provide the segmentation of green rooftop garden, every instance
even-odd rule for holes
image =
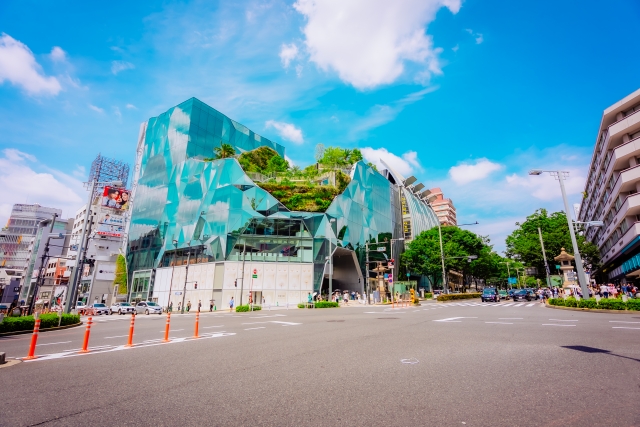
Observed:
[[[233,147],[227,143],[215,148],[215,157],[203,159],[208,161],[235,156],[245,172],[262,188],[267,191],[289,209],[293,211],[325,212],[335,197],[345,190],[350,181],[350,177],[342,170],[349,168],[354,163],[364,159],[359,149],[344,149],[337,147],[325,147],[321,144],[316,145],[315,157],[318,163],[302,168],[296,165],[292,166],[274,150],[268,147],[260,147],[252,151],[244,152],[237,156]]]

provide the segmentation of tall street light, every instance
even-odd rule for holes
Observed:
[[[329,274],[329,298],[331,298],[332,294],[332,286],[333,264],[333,254],[332,239],[330,236],[329,267],[330,265]],[[329,222],[331,227],[332,233],[333,231],[333,225],[336,221],[336,219],[335,218],[331,218]],[[337,242],[336,245],[337,247]]]
[[[566,213],[572,245],[573,245],[576,267],[578,274],[578,279],[581,287],[583,298],[589,298],[589,291],[582,261],[578,247],[568,202],[564,184],[564,180],[568,177],[569,173],[568,171],[546,171],[533,169],[529,173],[529,175],[538,176],[545,172],[547,172],[559,181],[560,186]]]

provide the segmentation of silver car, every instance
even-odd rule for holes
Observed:
[[[105,306],[107,305],[103,303],[95,303],[90,305],[87,309],[87,311],[91,311],[96,315],[100,315],[104,314],[106,315],[110,314],[109,307]]]
[[[133,313],[136,311],[134,306],[129,303],[125,302],[121,302],[123,303],[117,303],[113,304],[110,308],[110,314],[112,314],[116,313],[120,315],[122,315],[126,314]]]
[[[152,314],[157,314],[162,315],[162,307],[154,302],[145,301],[143,302],[138,302],[135,308],[138,315],[143,313],[147,315]]]

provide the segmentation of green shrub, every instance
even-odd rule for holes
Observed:
[[[24,316],[20,317],[5,317],[2,323],[0,323],[0,333],[7,332],[26,331],[33,330],[35,321],[33,316]],[[40,316],[41,323],[40,328],[42,329],[56,327],[58,326],[59,318],[58,314],[52,313],[48,314],[44,314]],[[80,323],[80,316],[73,314],[63,314],[60,322],[61,326],[65,326]]]
[[[626,303],[622,302],[621,300],[613,299],[601,299],[598,305],[599,310],[600,309],[615,310],[625,310],[626,308]]]
[[[437,300],[440,301],[445,301],[454,300],[465,299],[480,298],[482,294],[478,293],[462,293],[460,294],[442,294],[438,296]]]
[[[594,309],[598,308],[597,305],[597,301],[594,299],[582,299],[578,301],[577,302],[577,307],[580,308],[585,308]]]
[[[549,298],[548,301],[549,305],[558,306],[565,306],[565,302],[563,298]]]
[[[253,305],[252,311],[250,305],[238,305],[240,306],[236,306],[235,311],[238,312],[261,311],[261,306],[257,305]]]
[[[627,309],[630,310],[640,311],[640,299],[629,299],[627,303]]]
[[[570,297],[566,299],[565,300],[565,306],[568,307],[577,307],[577,302],[575,298],[574,297]]]
[[[433,294],[431,293],[425,293],[424,296],[425,299],[431,299],[433,298]]]

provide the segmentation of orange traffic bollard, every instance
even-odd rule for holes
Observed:
[[[35,320],[34,328],[32,336],[28,355],[25,359],[26,360],[36,359],[35,353],[35,350],[41,321],[39,318]]]
[[[168,342],[170,341],[169,337],[170,327],[170,312],[167,312],[167,317],[165,330],[165,334],[163,342]]]
[[[196,312],[196,316],[195,325],[194,334],[193,338],[199,338],[198,332],[199,328],[199,316],[200,312],[198,311]]]
[[[84,338],[83,345],[81,352],[85,353],[89,351],[88,348],[89,339],[90,335],[90,329],[92,324],[92,317],[89,317],[87,322],[87,326],[85,332]]]
[[[132,347],[133,345],[134,325],[135,321],[135,317],[136,313],[134,312],[132,315],[131,319],[130,326],[128,341],[126,347]]]

